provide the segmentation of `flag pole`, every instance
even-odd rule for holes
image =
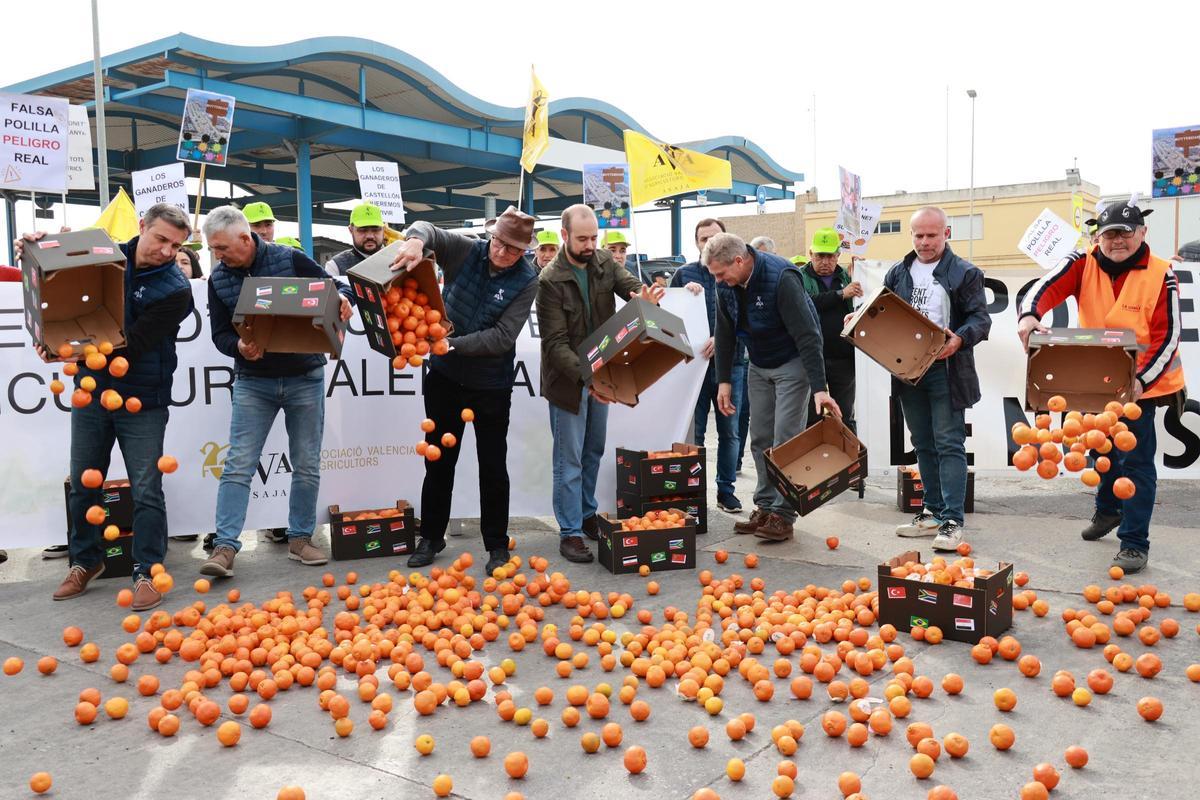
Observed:
[[[199,219],[202,200],[205,188],[205,183],[206,163],[201,163],[198,188],[194,215],[193,230],[193,241],[200,241],[199,228]]]
[[[31,212],[32,226],[31,231],[37,231],[37,214],[35,192],[31,190],[30,194],[31,204]]]
[[[68,191],[64,190],[61,196],[61,200],[63,208],[63,212],[62,227],[65,228],[68,226],[67,217],[67,192]]]
[[[523,200],[524,178],[524,169],[522,164],[520,169],[518,181],[518,200],[517,207],[518,211],[523,211]]]
[[[632,243],[634,251],[635,262],[637,266],[637,273],[640,281],[645,285],[642,267],[642,261],[638,244],[635,221],[636,217],[631,198],[629,220],[630,218],[630,231],[633,241]]]

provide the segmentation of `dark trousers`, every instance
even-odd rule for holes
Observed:
[[[855,366],[852,358],[847,360],[826,359],[825,364],[827,382],[830,394],[842,412],[842,421],[852,432],[857,433],[855,415]],[[811,427],[819,420],[820,416],[814,405],[809,405],[807,427]]]
[[[441,458],[436,461],[426,460],[421,502],[421,536],[435,544],[443,542],[450,514],[455,471],[466,423],[460,417],[464,408],[474,410],[474,429],[479,470],[480,526],[485,548],[489,550],[508,547],[510,484],[507,468],[507,444],[512,388],[491,390],[469,389],[430,369],[424,383],[425,415],[436,423],[435,431],[426,435],[426,441],[441,448]],[[454,447],[443,447],[441,440],[446,432],[452,433],[458,441]]]
[[[1121,523],[1117,533],[1122,548],[1149,552],[1149,528],[1156,497],[1156,431],[1155,420],[1157,408],[1153,401],[1141,401],[1142,416],[1137,420],[1122,419],[1137,438],[1137,445],[1132,451],[1124,452],[1114,448],[1107,454],[1112,463],[1110,470],[1102,475],[1095,502],[1096,510],[1108,516],[1121,515]],[[1134,483],[1135,493],[1132,498],[1121,500],[1115,497],[1112,487],[1118,477],[1127,477]],[[1092,451],[1093,458],[1100,455]]]
[[[167,408],[147,409],[133,415],[123,409],[113,412],[104,409],[97,400],[87,406],[71,410],[69,555],[71,563],[90,569],[101,563],[104,557],[101,527],[87,522],[85,516],[89,507],[102,504],[102,490],[83,487],[79,480],[84,470],[94,468],[107,475],[114,443],[119,444],[131,488],[134,505],[132,555],[134,563],[134,578],[148,574],[152,566],[163,561],[166,552],[167,520],[161,473],[156,465],[163,452],[163,444],[169,412]]]

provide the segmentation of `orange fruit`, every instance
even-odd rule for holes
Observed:
[[[961,693],[964,687],[964,683],[963,679],[960,675],[953,673],[949,673],[942,679],[942,688],[947,694],[954,695]]]
[[[699,749],[705,748],[709,740],[709,733],[706,727],[700,726],[695,726],[688,730],[688,740],[692,747]]]
[[[746,567],[752,569],[758,567],[758,556],[753,553],[745,554],[744,563]]]
[[[645,750],[639,746],[634,746],[627,749],[623,758],[623,762],[626,769],[632,774],[639,774],[644,771],[647,765],[647,755]]]
[[[272,717],[272,712],[270,707],[264,703],[260,703],[251,710],[248,718],[251,726],[257,729],[261,729],[269,725]]]
[[[173,456],[165,455],[158,459],[157,466],[161,473],[170,474],[174,472],[178,469],[178,462]]]
[[[775,795],[780,798],[784,798],[791,797],[795,790],[795,783],[793,779],[786,775],[779,775],[772,780],[772,790]]]
[[[432,419],[426,418],[421,421],[420,428],[424,433],[432,433],[436,428],[436,423]]]
[[[103,475],[98,469],[86,469],[81,473],[80,482],[84,487],[92,489],[100,488],[103,483]]]
[[[1073,745],[1068,747],[1065,752],[1065,760],[1068,765],[1076,769],[1080,769],[1086,765],[1089,757],[1087,752],[1083,747]]]
[[[24,664],[23,659],[16,657],[8,657],[3,664],[3,671],[5,675],[12,676],[18,674],[23,670]]]
[[[142,403],[138,397],[130,397],[125,399],[125,408],[127,412],[137,414],[142,408]]]
[[[57,659],[52,656],[44,656],[37,663],[37,668],[40,674],[47,675],[52,674],[56,671],[58,664]]]
[[[942,745],[946,752],[953,758],[960,758],[965,756],[969,749],[969,742],[965,737],[958,733],[952,732],[944,737]]]
[[[444,774],[440,774],[433,779],[432,788],[437,797],[445,797],[449,796],[453,788],[453,782],[451,776]]]
[[[604,725],[601,731],[601,739],[607,747],[614,748],[620,745],[623,737],[623,732],[621,726],[617,723],[611,722]]]
[[[441,449],[435,445],[428,445],[425,451],[425,455],[426,459],[432,462],[440,459],[441,455]]]
[[[1126,477],[1120,477],[1114,481],[1112,489],[1114,496],[1122,500],[1128,499],[1133,497],[1136,491],[1136,487],[1130,479]]]
[[[1054,395],[1047,400],[1047,408],[1050,412],[1059,413],[1063,412],[1067,410],[1067,402],[1064,396],[1058,395]]]
[[[156,729],[159,734],[165,737],[169,737],[174,735],[178,732],[180,725],[180,720],[176,715],[168,713],[163,716],[158,722]]]
[[[90,724],[96,719],[98,711],[95,703],[84,701],[80,701],[75,708],[75,718],[80,725],[86,725]]]
[[[129,707],[128,701],[122,697],[114,697],[105,702],[104,707],[105,713],[112,719],[121,719],[128,713]]]
[[[1020,800],[1048,800],[1049,796],[1048,789],[1040,782],[1034,781],[1026,784],[1020,789]]]
[[[862,786],[860,777],[856,773],[847,771],[840,774],[837,780],[837,784],[844,797],[861,791]]]
[[[1015,742],[1015,734],[1009,726],[1002,724],[996,724],[989,730],[989,739],[995,748],[999,750],[1007,750],[1011,748]]]
[[[51,788],[52,782],[51,775],[47,772],[38,772],[31,776],[29,783],[30,790],[37,794],[43,794]]]
[[[280,789],[275,800],[306,800],[306,796],[303,788],[295,785],[286,785]]]
[[[1048,790],[1053,790],[1058,784],[1060,780],[1060,776],[1056,769],[1050,764],[1042,762],[1034,766],[1033,773],[1034,780],[1042,784]]]
[[[451,448],[457,444],[457,440],[453,433],[445,432],[441,438],[442,447]]]
[[[933,759],[929,756],[923,753],[917,753],[910,758],[909,767],[914,776],[919,779],[928,779],[933,773],[935,766]]]
[[[529,764],[527,756],[523,752],[517,751],[508,754],[505,758],[504,763],[504,767],[507,774],[512,778],[518,779],[524,777],[527,773]]]
[[[825,539],[828,549],[834,550],[838,548],[840,541],[837,537],[832,537],[832,536]]]
[[[491,746],[490,739],[485,736],[477,736],[471,739],[469,746],[473,756],[477,758],[483,758],[489,755]]]
[[[741,781],[745,775],[746,769],[745,764],[741,758],[732,758],[727,762],[726,769],[726,773],[728,778],[733,781]]]
[[[1011,711],[1017,705],[1017,698],[1015,694],[1011,689],[1006,688],[1002,688],[995,691],[993,697],[995,706],[1002,712]]]
[[[1137,710],[1144,720],[1153,722],[1159,719],[1163,712],[1163,703],[1159,699],[1147,696],[1140,699],[1137,703]]]
[[[221,724],[217,731],[217,737],[219,742],[226,747],[232,747],[236,745],[240,739],[241,733],[241,726],[238,722],[232,721],[228,721]]]

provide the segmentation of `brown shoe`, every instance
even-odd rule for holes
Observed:
[[[200,574],[218,577],[232,577],[234,560],[236,556],[236,552],[232,547],[222,546],[215,548],[211,556],[200,568]]]
[[[303,565],[316,566],[326,564],[328,559],[324,552],[311,544],[310,536],[289,539],[289,559],[300,561]]]
[[[734,528],[735,533],[740,534],[751,534],[756,533],[759,528],[766,520],[768,516],[768,512],[763,509],[756,508],[751,514],[750,518],[745,521],[735,523]]]
[[[102,562],[91,568],[86,568],[80,565],[72,565],[67,575],[53,595],[54,600],[64,600],[76,597],[84,593],[90,581],[103,573],[106,565]]]
[[[162,603],[162,595],[154,586],[151,580],[143,576],[139,576],[134,585],[131,609],[137,612],[145,611],[156,607]]]
[[[777,513],[770,513],[755,532],[755,536],[768,541],[779,542],[790,540],[794,537],[793,525]]]

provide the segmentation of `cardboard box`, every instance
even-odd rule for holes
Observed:
[[[390,332],[383,302],[388,290],[395,284],[398,289],[404,279],[411,277],[418,281],[418,291],[428,296],[427,309],[435,309],[441,313],[443,325],[449,334],[454,328],[446,317],[445,308],[437,277],[437,271],[431,253],[426,253],[426,258],[409,272],[393,272],[390,267],[403,240],[392,243],[375,254],[365,259],[346,273],[355,294],[357,307],[371,348],[390,357],[396,357],[399,349]]]
[[[621,492],[617,493],[617,519],[626,519],[633,516],[642,516],[648,511],[679,509],[696,519],[696,534],[707,534],[707,515],[706,494],[702,491],[689,496],[681,494],[644,498],[639,495]]]
[[[921,562],[920,552],[910,551],[897,556],[878,566],[879,625],[891,624],[901,631],[909,631],[914,627],[938,626],[943,632],[944,638],[974,644],[985,636],[999,637],[1012,624],[1013,566],[1002,561],[991,576],[974,579],[974,589],[894,577],[891,570],[910,561]]]
[[[104,482],[100,490],[101,494],[100,505],[105,508],[106,519],[101,528],[111,524],[123,530],[131,530],[133,526],[133,512],[134,506],[130,482],[126,479]],[[69,501],[70,481],[68,477],[64,482],[64,497],[68,532],[70,529],[70,506]]]
[[[842,336],[901,381],[910,384],[917,383],[933,363],[947,340],[947,335],[920,312],[885,287],[881,287],[868,297],[846,324],[842,332]]]
[[[350,519],[365,513],[374,514],[379,510],[341,512],[339,505],[329,505],[331,550],[334,560],[345,560],[365,558],[407,556],[413,552],[419,525],[414,516],[413,509],[406,501],[398,500],[395,504],[395,516],[374,516],[358,520]]]
[[[282,353],[326,353],[336,358],[340,356],[347,326],[340,319],[341,297],[332,278],[318,279],[294,277],[268,278],[246,277],[231,321],[242,339],[259,345],[265,352]]]
[[[116,348],[124,347],[124,290],[125,258],[117,244],[102,230],[91,229],[80,231],[48,235],[35,243],[25,242],[21,261],[26,327],[35,343],[54,353],[64,342],[72,345],[76,354],[82,354],[85,345],[109,342]]]
[[[897,505],[900,511],[915,514],[920,512],[923,507],[923,480],[915,476],[918,470],[911,466],[902,466],[897,469]],[[964,513],[974,513],[975,475],[972,468],[968,468],[966,492],[964,502]]]
[[[600,537],[598,551],[598,561],[614,574],[637,573],[641,565],[647,564],[652,572],[686,569],[694,569],[696,564],[696,533],[695,520],[689,517],[689,524],[682,527],[643,531],[623,531],[620,522],[611,520],[605,513],[598,517],[600,528]],[[672,509],[682,513],[682,509]]]
[[[1032,333],[1029,338],[1026,401],[1029,410],[1047,410],[1049,397],[1060,395],[1067,399],[1067,409],[1090,413],[1102,412],[1106,403],[1114,400],[1124,403],[1131,401],[1139,350],[1135,334],[1129,330],[1052,328],[1049,334]]]
[[[676,457],[651,459],[648,452],[617,448],[616,455],[616,484],[618,494],[635,495],[644,498],[658,497],[677,494],[702,493],[706,486],[706,471],[705,448],[688,444],[674,443],[670,452],[675,453]]]
[[[122,529],[119,537],[112,541],[101,539],[101,545],[103,550],[105,569],[100,578],[130,577],[133,573],[134,560],[132,555],[133,535],[131,530]]]
[[[858,482],[866,474],[867,450],[851,431],[836,417],[828,416],[790,440],[765,452],[766,469],[773,484],[801,517],[809,513]]]
[[[691,361],[693,357],[692,347],[687,338],[683,320],[651,303],[635,297],[628,302],[581,344],[578,351],[581,363],[585,365],[585,380],[601,397],[630,406],[636,406],[640,395],[678,363]]]

